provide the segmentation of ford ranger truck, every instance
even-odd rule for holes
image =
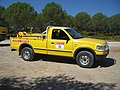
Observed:
[[[53,55],[67,57],[72,57],[74,61],[75,59],[77,63],[77,64],[82,67],[92,67],[96,60],[100,60],[105,59],[109,52],[109,47],[106,41],[96,39],[86,38],[82,37],[81,35],[71,28],[67,27],[62,27],[48,26],[46,30],[42,33],[41,34],[37,33],[31,34],[32,33],[20,32],[18,33],[17,37],[11,37],[10,40],[10,45],[12,50],[17,50],[19,51],[19,55],[25,60],[34,60],[34,57],[36,53],[41,54]]]

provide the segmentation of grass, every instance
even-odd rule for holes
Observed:
[[[116,35],[106,34],[97,34],[89,35],[85,33],[80,35],[82,35],[82,36],[90,38],[94,38],[103,40],[112,41],[120,41],[120,35]]]

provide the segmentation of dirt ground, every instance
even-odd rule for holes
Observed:
[[[120,90],[120,42],[116,42],[116,43],[111,42],[109,43],[110,47],[110,52],[107,58],[104,60],[99,61],[97,65],[92,68],[82,68],[77,65],[71,58],[63,58],[51,56],[47,56],[43,55],[41,60],[40,55],[35,56],[37,57],[35,61],[25,61],[19,56],[17,51],[12,51],[11,52],[9,43],[10,44],[9,40],[4,40],[6,41],[0,42],[0,90],[24,90],[22,89],[31,90],[29,89],[36,90],[83,90]]]

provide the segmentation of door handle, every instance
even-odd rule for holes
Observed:
[[[54,42],[51,42],[51,44],[54,44]]]

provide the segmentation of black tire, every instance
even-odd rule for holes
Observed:
[[[76,61],[77,63],[80,67],[89,68],[93,66],[94,62],[94,57],[92,53],[88,51],[82,51],[78,53],[76,57]]]
[[[34,56],[34,52],[33,49],[29,48],[30,47],[26,47],[22,49],[21,52],[21,56],[25,61],[29,61],[33,60]]]

